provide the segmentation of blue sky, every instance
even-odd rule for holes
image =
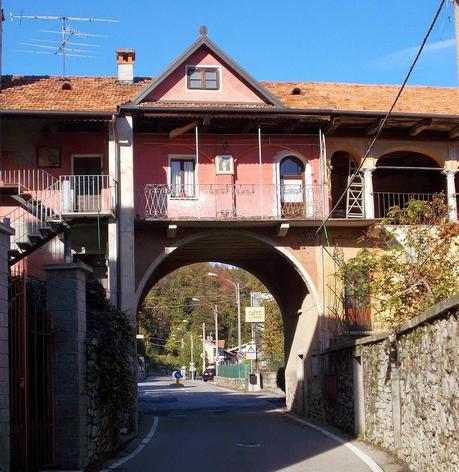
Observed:
[[[116,71],[114,49],[121,47],[135,48],[137,53],[135,72],[137,76],[155,76],[196,39],[200,24],[207,25],[210,38],[258,80],[289,81],[320,81],[397,84],[401,82],[438,5],[439,0],[204,0],[197,2],[181,0],[168,1],[150,0],[115,1],[111,0],[2,0],[5,13],[32,15],[60,15],[120,19],[120,24],[96,24],[72,23],[73,27],[85,32],[108,35],[106,38],[76,40],[100,46],[86,48],[94,51],[95,58],[69,58],[67,69],[69,75],[114,75]],[[53,44],[45,42],[57,39],[58,35],[40,33],[39,29],[58,30],[58,22],[25,20],[12,22],[8,20],[4,22],[3,73],[33,75],[61,73],[61,60],[55,56],[22,53],[18,51],[34,49],[24,44],[38,39],[42,45]],[[410,83],[455,86],[456,81],[453,5],[449,1],[443,11]]]

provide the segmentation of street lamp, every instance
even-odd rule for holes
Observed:
[[[212,310],[214,315],[215,331],[215,353],[214,357],[215,361],[215,367],[217,377],[218,375],[218,316],[217,305],[213,306],[206,302],[202,302],[199,298],[194,297],[193,296],[192,301],[198,302],[202,305],[208,306]]]
[[[207,275],[211,277],[215,277],[220,278],[226,281],[232,285],[235,289],[237,309],[238,321],[238,363],[240,363],[241,341],[241,318],[240,295],[240,287],[239,282],[236,283],[230,279],[217,274],[213,272],[208,272]]]

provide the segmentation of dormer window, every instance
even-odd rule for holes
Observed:
[[[191,90],[219,90],[219,70],[214,67],[190,67],[190,65],[187,69],[187,88]]]

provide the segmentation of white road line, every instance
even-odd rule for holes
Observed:
[[[109,472],[119,467],[136,456],[136,455],[140,453],[151,440],[156,432],[159,421],[159,417],[154,417],[153,423],[149,432],[145,437],[140,443],[138,447],[130,454],[112,464],[107,468],[101,472]]]
[[[365,453],[349,442],[318,426],[308,422],[295,416],[285,413],[286,416],[313,429],[334,440],[338,442],[348,448],[364,462],[366,463],[372,472],[384,472],[382,468],[372,459]]]

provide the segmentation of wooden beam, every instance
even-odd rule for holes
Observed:
[[[410,128],[409,133],[409,135],[414,137],[418,135],[426,129],[430,127],[432,124],[432,120],[431,118],[427,118],[422,120]]]
[[[172,130],[169,134],[169,138],[172,139],[181,135],[187,132],[196,127],[197,123],[198,122],[192,122],[182,127]]]
[[[448,135],[451,139],[459,137],[459,126],[456,127],[450,130]]]
[[[367,128],[365,132],[366,135],[369,136],[375,135],[379,129],[380,126],[383,121],[383,119],[379,119],[381,120],[376,121],[369,126]]]
[[[326,135],[330,135],[340,126],[341,122],[341,118],[339,117],[333,117],[329,123],[326,127],[324,131],[325,136]]]
[[[276,234],[277,237],[285,237],[287,234],[290,227],[288,223],[281,223],[277,229]]]

